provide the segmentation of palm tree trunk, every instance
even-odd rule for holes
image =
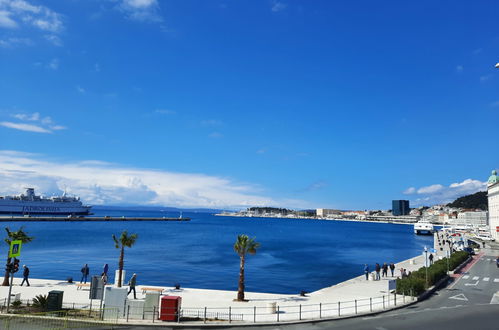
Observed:
[[[244,292],[245,288],[244,281],[244,272],[245,260],[245,256],[244,254],[240,256],[240,269],[239,276],[238,291],[237,300],[240,301],[244,301]]]
[[[4,279],[2,285],[3,286],[8,286],[10,285],[9,280],[10,274],[6,269],[5,272]],[[7,263],[8,265],[11,261],[11,258],[9,257],[8,256],[6,266],[7,268]]]
[[[124,246],[122,246],[121,249],[120,257],[119,262],[119,272],[118,277],[119,275],[118,282],[118,287],[122,287],[122,273],[124,265]]]

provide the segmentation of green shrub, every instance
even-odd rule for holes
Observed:
[[[42,309],[46,309],[48,304],[48,299],[47,295],[38,295],[34,298],[33,299],[33,307],[41,308]]]
[[[400,294],[410,295],[417,296],[424,292],[425,290],[425,280],[420,278],[413,277],[411,276],[412,277],[408,277],[401,279],[397,279],[396,283],[397,285],[397,293]]]

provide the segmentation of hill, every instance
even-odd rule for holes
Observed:
[[[488,200],[486,191],[482,191],[474,194],[463,196],[458,198],[453,202],[446,205],[449,207],[460,208],[473,209],[477,209],[488,210]]]

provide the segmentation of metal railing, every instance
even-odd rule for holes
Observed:
[[[162,320],[177,322],[201,322],[205,323],[216,322],[243,322],[247,323],[280,322],[334,318],[371,313],[385,310],[414,301],[415,297],[411,295],[391,293],[382,296],[344,301],[325,303],[303,304],[280,303],[272,301],[265,306],[258,306],[202,307],[183,307],[178,309],[172,308],[162,309],[158,306],[144,307],[142,302],[134,300],[129,301],[123,306],[107,306],[96,303],[63,303],[63,317],[82,319],[93,321],[105,321],[115,323],[133,322],[139,320],[153,323]],[[18,314],[28,314],[30,309],[23,313],[23,306],[32,306],[32,300],[23,300],[22,305],[16,308],[11,307],[11,311]],[[5,311],[6,299],[0,307],[1,312]],[[54,312],[48,312],[43,315],[54,315]],[[40,315],[41,313],[32,314],[28,315]]]

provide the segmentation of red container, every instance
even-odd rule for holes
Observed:
[[[161,299],[161,303],[160,310],[159,319],[163,321],[177,321],[178,313],[180,309],[181,305],[181,297],[179,296],[162,296]]]

